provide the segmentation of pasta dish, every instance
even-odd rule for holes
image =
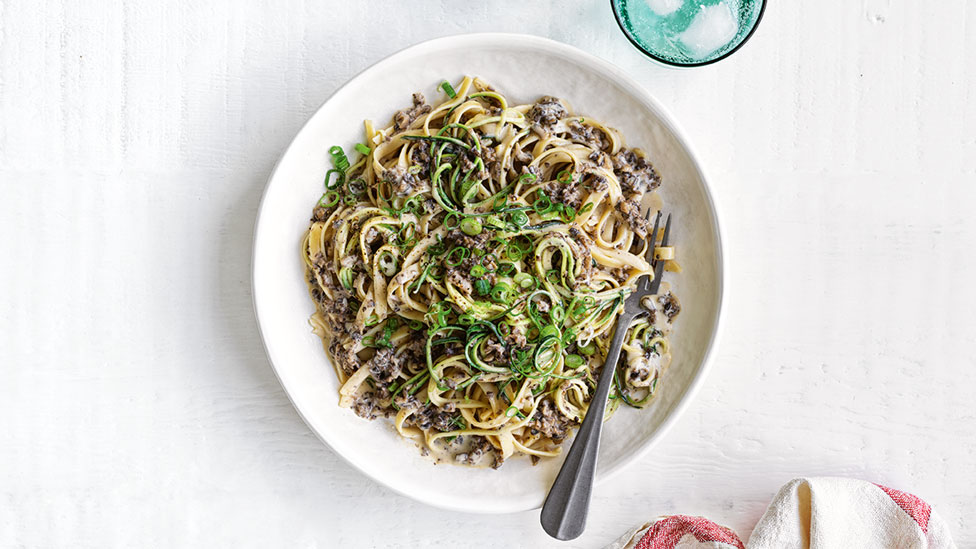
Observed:
[[[323,342],[341,383],[339,403],[365,418],[392,417],[397,432],[421,442],[424,449],[463,464],[499,466],[510,456],[524,454],[536,460],[559,454],[560,444],[583,419],[597,382],[618,313],[640,275],[654,276],[645,254],[659,239],[651,234],[640,202],[659,210],[660,176],[640,150],[628,148],[616,130],[573,112],[566,101],[546,96],[531,104],[511,105],[506,97],[478,78],[465,77],[457,86],[442,83],[444,101],[432,107],[420,93],[382,129],[365,121],[365,139],[349,157],[340,146],[330,148],[332,164],[302,246],[310,294],[317,308],[309,323]],[[665,283],[648,305],[650,311],[631,325],[617,373],[608,412],[623,404],[641,408],[650,401],[671,358],[669,335],[681,305]],[[680,271],[671,247],[656,246],[652,253],[672,271]]]

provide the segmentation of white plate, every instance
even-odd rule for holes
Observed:
[[[447,464],[436,465],[421,456],[415,444],[398,436],[387,419],[368,422],[337,406],[338,382],[318,337],[312,334],[307,320],[314,310],[304,282],[300,245],[314,204],[323,193],[323,177],[329,166],[328,147],[339,143],[348,151],[362,139],[362,119],[373,119],[382,128],[396,110],[408,106],[412,92],[422,91],[433,103],[444,99],[435,88],[444,78],[456,83],[464,74],[482,77],[515,103],[531,102],[545,94],[567,99],[576,112],[619,128],[629,145],[644,149],[664,179],[661,192],[666,209],[675,213],[674,240],[685,273],[667,276],[683,305],[672,340],[673,362],[662,381],[654,404],[641,411],[622,407],[604,429],[598,476],[603,480],[644,454],[675,420],[701,381],[717,335],[723,292],[723,257],[717,216],[702,170],[675,123],[655,99],[613,65],[569,46],[533,36],[505,34],[472,34],[436,39],[405,49],[370,67],[339,89],[307,122],[284,153],[271,176],[260,206],[255,232],[252,281],[256,316],[270,361],[285,390],[308,425],[333,450],[366,475],[400,493],[434,506],[472,512],[514,512],[540,507],[561,462],[555,459],[532,466],[527,458],[509,459],[500,470],[469,468]]]

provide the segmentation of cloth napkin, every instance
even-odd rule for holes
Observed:
[[[634,528],[605,549],[829,549],[840,548],[875,549],[900,548],[956,549],[946,524],[927,503],[912,494],[859,480],[843,478],[802,478],[791,481],[780,490],[756,526],[747,544],[743,543],[734,531],[701,517],[679,515],[660,517],[651,523]]]

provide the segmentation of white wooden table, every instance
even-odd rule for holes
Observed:
[[[975,545],[976,413],[972,391],[976,352],[976,9],[963,0],[772,2],[754,40],[731,59],[706,68],[677,72],[649,64],[618,32],[607,1],[425,2],[422,16],[406,2],[0,1],[0,547],[277,547],[602,546],[630,526],[661,513],[702,514],[747,535],[777,487],[796,476],[848,474],[917,493],[947,518],[961,548]],[[334,89],[361,69],[400,48],[438,35],[495,30],[539,34],[579,46],[628,70],[676,114],[709,167],[727,231],[731,271],[726,331],[707,385],[669,436],[640,463],[597,489],[589,530],[576,543],[553,544],[538,527],[538,512],[482,517],[441,511],[393,494],[352,470],[316,439],[294,412],[264,357],[252,314],[249,284],[250,243],[257,202],[272,165],[303,122]]]

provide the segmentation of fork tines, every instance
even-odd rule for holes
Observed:
[[[657,294],[662,280],[664,267],[666,260],[653,260],[653,252],[655,245],[657,228],[658,224],[656,219],[655,226],[655,230],[654,234],[651,238],[651,244],[649,252],[649,261],[653,265],[654,275],[654,279],[649,282],[649,294]],[[664,233],[662,238],[661,245],[663,247],[669,246],[670,234],[672,217],[669,212],[665,225]],[[660,218],[660,211],[658,214],[658,221]]]

